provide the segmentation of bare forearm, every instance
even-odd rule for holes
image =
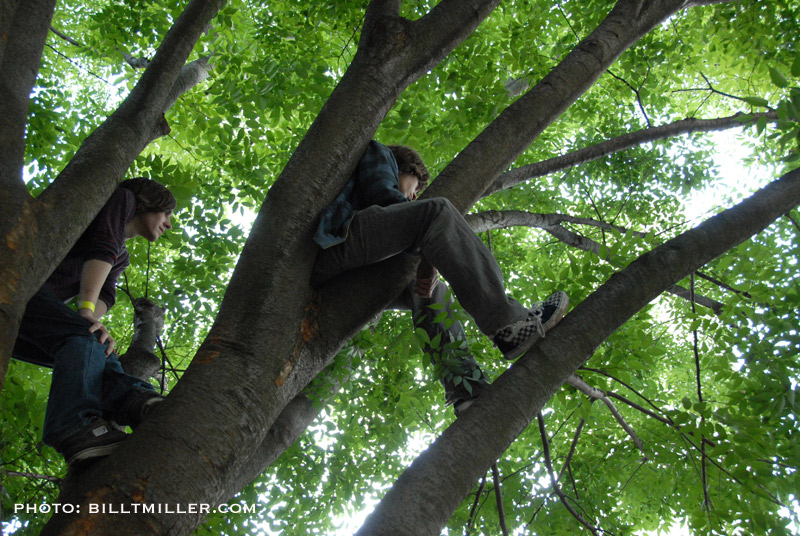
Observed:
[[[112,266],[110,263],[95,259],[84,262],[82,270],[78,300],[80,305],[86,302],[90,302],[95,305],[94,314],[94,318],[100,318],[107,310],[107,305],[103,302],[99,300],[101,290],[111,270]]]

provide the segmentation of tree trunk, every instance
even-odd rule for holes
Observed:
[[[165,401],[111,457],[100,462],[83,475],[80,488],[59,499],[82,505],[80,516],[54,515],[44,533],[69,532],[91,520],[91,534],[180,534],[190,532],[206,512],[194,512],[179,516],[161,511],[139,515],[121,527],[113,515],[88,515],[88,503],[98,501],[98,491],[103,502],[128,504],[135,498],[151,504],[217,503],[229,493],[243,465],[261,443],[280,412],[323,367],[347,339],[367,318],[350,316],[344,324],[331,310],[319,320],[335,315],[340,328],[324,334],[316,320],[323,297],[313,297],[308,281],[315,251],[311,236],[316,215],[340,190],[386,112],[403,89],[442,59],[489,14],[498,1],[445,0],[429,15],[413,23],[399,17],[396,2],[374,2],[368,9],[357,56],[266,198],[243,251],[215,323],[184,376]],[[391,299],[383,296],[369,314],[373,316]]]

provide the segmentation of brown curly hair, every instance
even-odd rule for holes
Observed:
[[[162,184],[146,177],[136,177],[122,182],[119,186],[127,189],[134,193],[136,200],[136,209],[135,214],[150,212],[166,212],[174,210],[177,206],[177,202],[173,194]]]
[[[399,173],[409,173],[416,176],[419,181],[418,189],[421,190],[426,186],[430,178],[428,171],[420,155],[413,149],[407,146],[393,145],[388,146],[393,154],[398,166]]]

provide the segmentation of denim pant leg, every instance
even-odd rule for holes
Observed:
[[[63,439],[77,432],[90,423],[92,419],[103,415],[101,396],[101,389],[106,357],[104,346],[91,337],[70,337],[55,354],[53,371],[43,430],[43,438],[44,442],[57,448]]]
[[[89,333],[90,322],[79,315],[46,289],[41,289],[30,300],[23,316],[13,354],[16,359],[54,367],[43,432],[43,441],[52,446],[57,446],[63,439],[87,425],[94,417],[113,416],[122,403],[134,390],[153,389],[149,383],[124,374],[117,358],[113,355],[107,358],[105,353],[106,345],[100,343],[95,335]]]
[[[407,288],[395,304],[407,304],[411,311],[415,328],[421,327],[432,341],[439,336],[439,344],[433,346],[426,344],[423,348],[434,366],[441,365],[443,374],[439,379],[445,390],[445,402],[450,404],[477,396],[489,385],[488,378],[482,370],[470,351],[462,323],[452,317],[452,299],[448,294],[448,286],[441,282],[434,289],[431,298],[419,298],[413,291],[413,284]],[[437,323],[436,319],[446,313]]]
[[[475,321],[481,331],[490,336],[507,325],[525,317],[528,312],[518,302],[506,296],[501,269],[489,251],[450,202],[442,197],[382,207],[372,206],[355,214],[350,226],[347,239],[342,243],[320,251],[311,280],[317,285],[335,276],[358,267],[375,263],[404,252],[421,253],[438,269],[451,286],[460,302]]]

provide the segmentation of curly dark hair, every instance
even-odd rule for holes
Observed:
[[[388,147],[392,152],[397,163],[399,172],[402,173],[409,173],[416,176],[419,181],[419,190],[422,190],[427,184],[430,178],[428,171],[420,155],[413,149],[407,146],[393,145],[389,145]]]
[[[128,189],[135,195],[136,201],[136,209],[135,214],[150,212],[166,212],[174,210],[177,205],[174,195],[162,184],[146,177],[136,177],[122,182],[119,186]]]

